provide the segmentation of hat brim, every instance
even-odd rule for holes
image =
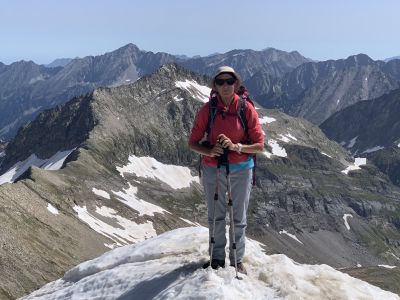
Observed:
[[[229,74],[236,78],[237,82],[235,84],[235,92],[237,92],[242,84],[242,81],[239,75],[235,72],[222,71],[214,75],[211,80],[209,86],[212,90],[216,91],[215,80],[215,78],[222,74]]]

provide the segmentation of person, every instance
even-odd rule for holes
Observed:
[[[211,81],[211,88],[217,95],[217,112],[209,130],[210,101],[203,105],[196,116],[188,142],[190,149],[202,155],[201,168],[201,178],[207,204],[210,241],[209,248],[209,253],[212,260],[207,262],[203,267],[207,268],[210,264],[212,268],[225,267],[226,225],[226,202],[227,184],[226,169],[217,167],[218,161],[224,154],[224,149],[228,149],[229,174],[233,211],[234,228],[236,247],[236,261],[237,271],[248,274],[242,260],[245,252],[245,231],[247,224],[247,210],[249,202],[254,163],[252,154],[264,151],[264,137],[257,113],[253,105],[246,101],[246,105],[247,135],[238,115],[238,108],[240,97],[237,93],[242,84],[240,77],[231,66],[223,66],[217,70]],[[231,266],[235,266],[235,259],[231,238],[229,256]],[[214,245],[210,246],[213,230],[214,216],[215,218]],[[217,186],[218,192],[218,200],[214,201],[214,194]],[[230,238],[232,235],[232,228],[230,228]],[[200,143],[206,139],[208,143]],[[226,172],[219,176],[218,172]],[[215,203],[215,216],[213,212]]]

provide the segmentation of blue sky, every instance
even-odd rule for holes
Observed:
[[[109,0],[0,0],[0,61],[7,64],[21,59],[34,61],[38,63],[48,63],[56,58],[97,55],[114,50],[128,43],[136,44],[140,49],[156,52],[162,51],[173,54],[206,55],[217,52],[224,52],[234,49],[250,49],[259,50],[270,47],[288,51],[296,50],[306,57],[318,60],[345,58],[352,54],[365,53],[375,59],[380,59],[400,55],[400,41],[399,37],[400,19],[400,0],[394,0],[262,0],[232,1],[204,0],[200,1],[188,0]]]

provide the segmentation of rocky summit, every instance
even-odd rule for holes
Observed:
[[[207,224],[206,209],[197,172],[198,156],[188,149],[187,139],[197,111],[208,98],[210,90],[207,86],[208,78],[189,71],[175,64],[167,64],[131,84],[114,87],[97,88],[93,92],[72,99],[65,104],[40,113],[37,118],[20,129],[14,140],[7,145],[0,175],[0,243],[2,250],[0,277],[0,298],[15,298],[28,293],[57,278],[79,263],[96,257],[112,248],[144,240],[174,228]],[[289,116],[277,110],[257,109],[265,134],[266,152],[257,156],[257,181],[250,202],[248,236],[262,242],[267,253],[284,253],[300,262],[313,263],[325,263],[337,268],[358,266],[400,265],[400,202],[400,189],[371,162],[355,160],[341,145],[328,139],[320,129],[306,120]]]

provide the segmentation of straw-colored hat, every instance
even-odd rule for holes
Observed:
[[[222,66],[217,69],[217,70],[211,81],[210,85],[212,89],[215,89],[215,85],[214,81],[216,77],[224,73],[226,73],[230,74],[236,78],[238,82],[236,85],[238,90],[242,83],[242,81],[240,77],[232,67],[228,66]]]

